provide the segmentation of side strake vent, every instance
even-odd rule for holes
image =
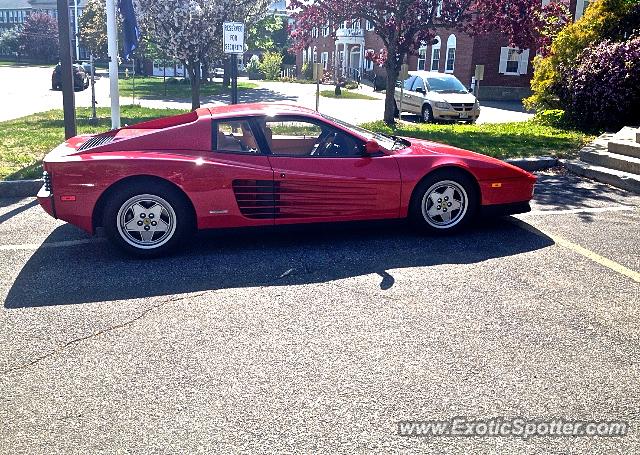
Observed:
[[[98,135],[100,136],[95,136],[91,138],[82,144],[77,150],[80,151],[110,143],[114,140],[114,136],[110,135]]]
[[[263,219],[275,217],[275,196],[279,183],[268,180],[234,180],[232,184],[233,189],[239,209],[242,215],[252,219]]]

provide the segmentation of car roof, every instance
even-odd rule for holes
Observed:
[[[413,76],[428,77],[452,77],[456,77],[452,74],[433,71],[417,70],[419,71],[409,71],[409,74]]]
[[[290,115],[298,115],[302,114],[309,116],[318,117],[317,111],[300,106],[284,103],[248,103],[244,104],[228,105],[208,107],[212,118],[220,118],[242,116],[259,116]]]

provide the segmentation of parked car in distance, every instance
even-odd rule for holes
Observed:
[[[220,77],[220,78],[224,76],[224,69],[219,67],[215,67],[217,68],[214,68],[212,73],[213,75],[213,77]]]
[[[89,78],[86,73],[82,66],[83,65],[75,64],[72,66],[73,72],[74,86],[74,90],[81,91],[89,87]],[[59,63],[54,69],[52,76],[52,90],[62,90],[61,66]]]
[[[71,138],[54,149],[43,160],[44,184],[38,194],[38,201],[47,213],[92,233],[100,226],[114,244],[127,252],[141,256],[154,256],[166,253],[190,237],[196,229],[222,228],[383,219],[410,218],[420,230],[436,233],[452,232],[469,225],[477,215],[504,215],[529,211],[536,177],[524,170],[487,156],[426,140],[403,138],[375,133],[299,106],[283,104],[241,104],[206,108],[172,117],[157,119],[95,135],[82,135]]]
[[[405,112],[419,115],[421,120],[425,122],[442,121],[461,121],[474,124],[480,114],[480,104],[474,95],[470,93],[456,77],[450,74],[428,71],[409,72],[409,77],[401,83],[403,87],[396,87],[394,96],[396,104],[396,117],[400,116],[400,107]]]

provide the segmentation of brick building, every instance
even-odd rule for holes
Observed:
[[[429,70],[454,74],[464,85],[469,86],[477,65],[484,65],[484,78],[480,85],[480,98],[486,100],[520,100],[530,94],[530,83],[532,72],[532,61],[536,51],[526,49],[522,50],[509,47],[506,37],[498,33],[472,37],[457,30],[438,29],[438,33],[433,43],[429,43],[420,48],[416,55],[411,55],[406,59],[410,70]],[[312,30],[312,41],[310,46],[297,54],[296,61],[299,71],[305,62],[321,62],[327,71],[353,79],[362,78],[372,80],[374,74],[384,76],[384,69],[363,58],[369,48],[378,53],[384,46],[381,39],[373,32],[373,25],[366,20],[353,20],[343,22],[332,27],[330,23]],[[581,17],[590,0],[571,0],[570,9],[576,19]]]

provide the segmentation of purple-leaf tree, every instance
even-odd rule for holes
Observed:
[[[559,14],[562,9],[558,5],[566,0],[557,0],[543,7],[542,0],[292,0],[290,5],[296,25],[291,34],[294,41],[294,49],[299,50],[308,46],[312,38],[313,27],[320,27],[327,22],[334,24],[354,19],[369,20],[386,47],[384,66],[386,70],[386,95],[384,121],[388,124],[394,124],[394,92],[401,65],[408,55],[415,53],[420,46],[433,40],[439,28],[455,28],[472,33],[482,33],[490,31],[500,31],[506,34],[513,45],[522,48],[534,48],[546,44],[543,39],[549,28],[550,16]]]

